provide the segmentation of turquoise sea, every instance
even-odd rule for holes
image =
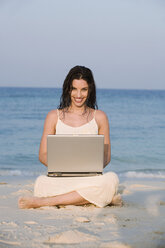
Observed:
[[[97,89],[97,100],[99,108],[107,113],[110,123],[110,131],[112,151],[112,157],[111,162],[104,171],[116,171],[120,178],[146,178],[146,180],[152,178],[158,179],[165,178],[165,91],[151,90],[125,90]],[[37,176],[46,172],[46,168],[38,161],[38,153],[41,135],[42,135],[44,120],[49,110],[57,108],[61,93],[61,89],[51,88],[22,88],[0,87],[0,176],[14,177],[15,176]]]

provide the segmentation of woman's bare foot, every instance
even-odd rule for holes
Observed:
[[[123,202],[120,194],[118,194],[114,196],[112,200],[111,205],[118,206],[122,206],[123,204]]]
[[[24,209],[34,208],[38,208],[42,206],[47,205],[45,201],[45,198],[37,197],[21,197],[18,202],[18,204],[19,208]]]

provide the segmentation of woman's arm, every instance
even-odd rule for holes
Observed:
[[[47,135],[54,135],[56,132],[57,115],[57,110],[53,110],[48,113],[44,123],[44,128],[40,144],[39,155],[39,161],[45,165],[46,167],[47,165]]]
[[[110,136],[110,132],[109,123],[108,119],[106,115],[103,111],[97,110],[96,113],[95,118],[98,125],[99,131],[98,129],[98,134],[100,134],[104,135],[104,168],[107,166],[111,159],[111,151]]]

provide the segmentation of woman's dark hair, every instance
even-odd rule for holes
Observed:
[[[94,78],[91,70],[90,69],[83,66],[74,66],[69,72],[64,81],[63,86],[63,91],[60,100],[60,104],[58,108],[58,109],[62,109],[67,108],[69,107],[71,103],[71,99],[72,83],[74,79],[82,79],[86,81],[88,85],[89,88],[88,95],[86,102],[86,106],[87,106],[93,109],[98,109],[97,103],[96,100],[96,88]]]

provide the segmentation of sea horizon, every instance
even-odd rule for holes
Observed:
[[[96,91],[97,89],[100,90],[98,89],[105,90],[121,90],[136,91],[165,91],[165,89],[153,88],[155,89],[139,88],[113,88],[101,87],[97,87],[97,84],[96,87]],[[62,89],[62,85],[61,87],[56,86],[52,87],[54,86],[0,86],[0,88],[14,88],[27,89],[25,88],[30,89],[28,88],[33,89],[46,89],[44,88],[51,89]]]

